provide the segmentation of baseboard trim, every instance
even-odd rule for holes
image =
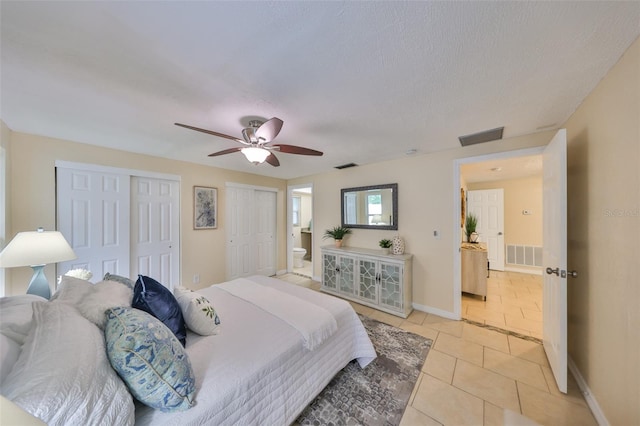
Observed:
[[[610,426],[610,424],[606,418],[595,397],[591,391],[586,381],[580,372],[577,366],[571,357],[568,357],[568,367],[575,379],[589,407],[597,422],[601,426]]]
[[[543,276],[542,269],[535,269],[521,268],[509,266],[505,266],[504,271],[509,272],[525,273],[526,274],[538,275]]]
[[[431,307],[414,303],[412,303],[412,307],[416,310],[440,316],[449,319],[455,320],[459,320],[462,318],[456,316],[451,312],[446,311]]]

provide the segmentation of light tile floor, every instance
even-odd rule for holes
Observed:
[[[505,425],[505,414],[518,413],[542,425],[597,425],[573,377],[569,375],[568,394],[564,395],[558,391],[541,344],[461,321],[454,321],[415,310],[406,320],[356,303],[351,304],[359,313],[431,339],[433,343],[423,367],[404,414],[401,425],[405,426],[426,425]],[[289,273],[278,278],[316,290],[320,290],[320,283]],[[498,284],[503,283],[506,291],[523,291],[508,288],[514,278],[507,273]],[[523,328],[515,327],[523,334]]]
[[[464,293],[462,295],[462,317],[477,322],[516,332],[524,335],[542,339],[542,275],[509,272],[491,271],[487,283],[487,296],[485,302],[482,297]]]

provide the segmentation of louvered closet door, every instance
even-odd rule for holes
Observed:
[[[67,239],[77,256],[75,260],[59,263],[57,274],[61,275],[71,269],[81,268],[89,270],[93,273],[94,281],[99,281],[106,272],[124,275],[129,274],[129,255],[130,233],[129,219],[130,179],[129,175],[122,175],[65,168],[57,168],[57,207],[58,229]]]
[[[152,277],[171,290],[179,284],[179,189],[179,183],[175,181],[164,180],[140,177],[132,177],[131,184],[131,275],[134,277],[140,274]]]

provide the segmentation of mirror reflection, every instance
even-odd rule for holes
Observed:
[[[397,203],[397,184],[386,184],[384,185],[378,185],[353,188],[346,188],[341,190],[342,216],[342,227],[358,228],[381,229],[397,230],[397,216],[398,212]]]

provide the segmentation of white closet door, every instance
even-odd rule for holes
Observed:
[[[254,190],[245,188],[235,187],[227,187],[227,212],[226,216],[227,224],[227,280],[250,275],[254,272],[252,250],[253,234],[253,217],[254,212],[253,203],[253,196]]]
[[[94,281],[101,279],[106,272],[128,276],[129,270],[129,255],[130,233],[129,221],[130,179],[128,175],[124,175],[63,168],[57,168],[57,211],[58,229],[67,239],[77,256],[75,260],[58,263],[58,274],[63,274],[70,269],[82,268],[90,270],[94,276]]]
[[[180,283],[179,262],[179,182],[173,181],[133,176],[131,182],[131,276],[136,277],[139,273],[153,278],[172,290]]]
[[[227,185],[226,190],[226,218],[227,240],[227,279],[231,280],[237,278],[256,274],[267,275],[273,275],[276,271],[276,240],[275,236],[276,224],[276,192],[241,186]]]
[[[257,216],[255,220],[256,225],[255,234],[256,251],[255,274],[270,276],[276,274],[276,246],[275,242],[276,208],[276,193],[269,191],[261,191],[257,190],[254,195],[255,199],[255,212]]]

